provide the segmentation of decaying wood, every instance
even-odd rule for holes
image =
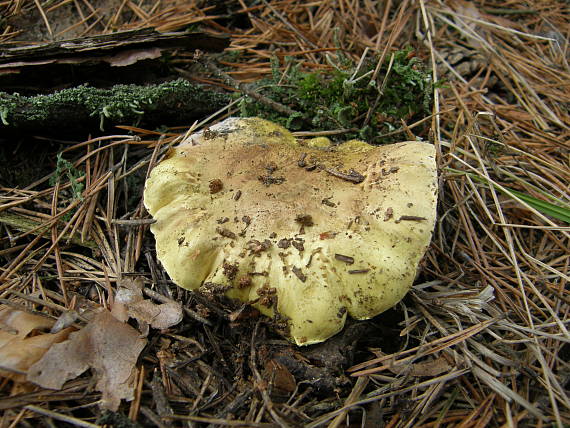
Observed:
[[[55,42],[24,46],[11,44],[0,44],[0,70],[9,68],[13,69],[25,66],[39,66],[53,63],[70,64],[91,63],[99,61],[111,63],[120,63],[128,54],[132,55],[137,52],[156,50],[159,57],[162,52],[180,49],[192,51],[196,49],[207,52],[222,52],[229,44],[229,38],[200,32],[180,32],[160,33],[151,29],[143,29],[141,30],[125,31],[114,33]]]
[[[221,92],[181,79],[156,85],[116,85],[109,89],[103,89],[84,86],[66,89],[50,94],[30,97],[0,92],[0,132],[21,132],[27,134],[34,133],[43,135],[57,133],[63,135],[80,132],[85,135],[89,132],[99,132],[112,128],[117,125],[134,125],[152,127],[164,125],[178,125],[210,114],[227,104],[229,97]]]
[[[207,52],[220,52],[229,45],[229,38],[200,32],[180,32],[160,33],[151,29],[142,29],[55,42],[24,46],[11,44],[0,45],[0,75],[4,75],[4,92],[0,92],[0,131],[30,133],[47,135],[62,131],[68,135],[78,131],[99,132],[117,125],[140,125],[148,127],[176,125],[207,115],[227,104],[228,98],[216,91],[209,91],[205,87],[177,80],[171,75],[163,75],[159,61],[149,62],[160,59],[164,53],[179,49],[190,53],[197,49]],[[116,85],[125,81],[138,82],[138,86]],[[157,84],[166,80],[174,82]],[[26,88],[23,95],[20,88]],[[58,90],[63,84],[65,89]]]

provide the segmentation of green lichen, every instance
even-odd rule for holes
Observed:
[[[16,93],[12,94],[0,92],[0,122],[5,126],[30,123],[48,126],[59,116],[63,116],[70,121],[81,120],[85,117],[98,119],[101,130],[108,124],[133,124],[140,120],[143,115],[156,113],[162,115],[166,103],[171,102],[185,108],[191,108],[185,105],[194,98],[201,100],[209,99],[211,106],[224,105],[227,101],[227,97],[219,93],[209,92],[183,79],[179,79],[157,85],[140,86],[136,85],[116,85],[108,89],[94,88],[86,85],[62,90],[50,94],[27,97]]]
[[[433,86],[431,76],[417,57],[413,56],[411,47],[394,53],[391,66],[389,57],[382,66],[373,80],[372,75],[379,59],[373,58],[364,62],[356,71],[356,65],[344,56],[338,58],[331,71],[314,73],[308,73],[301,70],[301,66],[286,58],[285,63],[286,74],[281,73],[278,58],[271,59],[272,77],[259,82],[255,85],[255,89],[266,97],[289,107],[300,113],[293,116],[285,116],[247,97],[240,102],[240,113],[243,117],[250,116],[259,116],[276,122],[294,130],[307,130],[307,126],[316,131],[339,129],[352,129],[341,138],[359,138],[374,143],[385,143],[393,140],[383,135],[400,128],[402,120],[410,124],[430,114],[433,100]]]
[[[83,174],[74,167],[72,163],[62,157],[62,153],[58,153],[57,157],[56,170],[50,179],[49,184],[52,186],[59,182],[65,177],[69,181],[71,189],[72,198],[78,200],[83,200],[82,194],[84,189],[84,184],[78,181]]]
[[[14,100],[14,97],[4,93],[0,93],[0,123],[8,127],[9,123],[8,118],[11,111],[16,108],[17,104]]]

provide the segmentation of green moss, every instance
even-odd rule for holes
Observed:
[[[157,85],[140,86],[136,85],[116,85],[108,89],[95,88],[84,85],[55,92],[51,94],[28,97],[0,92],[0,122],[5,126],[30,123],[37,125],[49,126],[62,114],[68,121],[81,120],[86,117],[99,119],[101,131],[106,124],[135,123],[148,113],[153,114],[164,115],[164,108],[171,102],[180,109],[190,110],[207,100],[211,108],[224,105],[227,101],[227,96],[214,92],[207,92],[203,89],[183,79],[179,79]],[[190,106],[186,105],[193,100],[197,100]]]
[[[17,104],[15,100],[20,96],[18,95],[9,95],[5,93],[0,93],[0,123],[6,126],[10,124],[8,120],[10,112],[16,108]]]
[[[50,179],[49,184],[52,186],[61,181],[63,177],[67,178],[71,186],[72,198],[74,199],[83,200],[82,193],[84,189],[84,184],[78,181],[82,176],[83,174],[73,166],[73,164],[62,157],[62,153],[58,153],[57,157],[56,170]]]
[[[433,86],[430,74],[425,70],[420,60],[412,55],[410,47],[395,53],[389,73],[389,60],[385,61],[374,80],[370,79],[377,62],[377,58],[364,63],[357,72],[353,63],[342,57],[330,72],[309,73],[302,71],[299,65],[286,58],[287,74],[281,75],[279,60],[272,58],[272,77],[256,84],[256,90],[268,98],[290,107],[300,113],[296,116],[287,117],[258,103],[254,100],[246,98],[240,103],[240,112],[242,116],[259,116],[279,123],[292,130],[307,129],[307,122],[314,131],[338,129],[354,129],[341,138],[360,138],[373,143],[385,143],[393,140],[381,136],[401,127],[401,119],[409,124],[430,114],[433,100]]]
[[[49,180],[49,184],[53,186],[57,183],[63,182],[65,177],[70,185],[71,200],[83,200],[83,196],[84,184],[78,181],[84,174],[74,167],[72,163],[62,157],[62,153],[58,153],[57,157],[56,170]],[[69,221],[76,211],[76,208],[63,216],[63,221]]]

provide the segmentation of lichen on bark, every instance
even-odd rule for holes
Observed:
[[[159,84],[145,86],[133,85],[116,85],[107,90],[84,85],[61,90],[47,95],[25,96],[0,92],[0,130],[22,130],[34,132],[47,129],[94,129],[105,130],[120,124],[126,125],[143,124],[150,126],[185,124],[193,118],[201,117],[222,107],[228,103],[228,95],[189,82],[183,79],[179,79]]]

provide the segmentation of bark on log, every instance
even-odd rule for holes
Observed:
[[[141,51],[153,49],[163,51],[178,49],[184,49],[191,52],[197,49],[208,52],[221,52],[229,45],[230,39],[224,36],[212,35],[200,32],[182,32],[160,33],[151,29],[143,29],[69,40],[25,46],[15,46],[11,44],[0,44],[0,69],[12,69],[25,66],[42,65],[53,63],[74,64],[101,61],[111,63],[121,61],[122,57]]]

